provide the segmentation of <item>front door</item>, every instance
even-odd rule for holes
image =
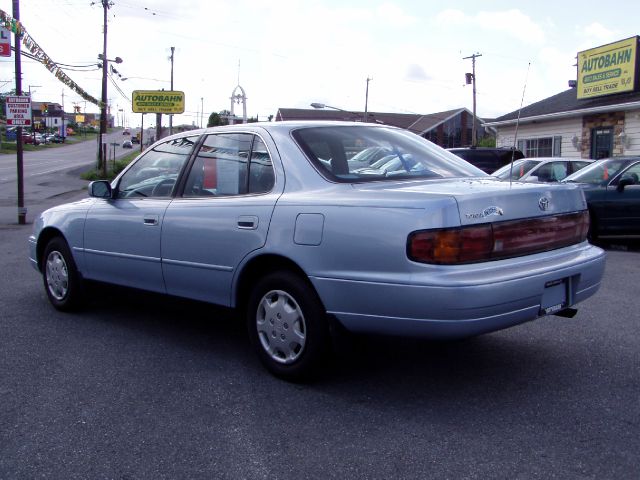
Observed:
[[[607,188],[606,196],[601,215],[601,230],[603,235],[640,235],[640,163],[636,163],[631,166],[621,173]],[[622,190],[618,189],[618,182],[624,178],[633,182]]]
[[[160,258],[160,238],[163,215],[171,199],[149,198],[119,198],[117,199],[96,201],[89,212],[85,226],[85,256],[87,263],[87,273],[89,278],[96,280],[158,292],[164,292],[164,286]]]
[[[114,192],[114,198],[95,201],[87,217],[84,234],[84,245],[88,278],[158,292],[165,292],[161,261],[161,233],[165,212],[172,199],[172,191],[179,175],[194,146],[197,137],[183,137],[159,144],[146,152],[121,176]]]
[[[592,128],[591,158],[596,159],[608,158],[612,156],[613,150],[613,128],[609,127]]]

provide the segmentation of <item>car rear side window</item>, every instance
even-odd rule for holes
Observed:
[[[197,155],[186,181],[184,192],[184,197],[213,197],[242,195],[249,193],[264,193],[270,191],[273,187],[275,178],[272,162],[264,142],[258,137],[252,134],[238,133],[212,134],[207,136]]]

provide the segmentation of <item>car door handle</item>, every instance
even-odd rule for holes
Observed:
[[[237,223],[239,229],[243,229],[254,230],[258,228],[258,217],[254,216],[239,216]]]
[[[159,216],[157,215],[145,215],[143,219],[143,223],[146,225],[150,226],[154,226],[158,225],[159,220]]]

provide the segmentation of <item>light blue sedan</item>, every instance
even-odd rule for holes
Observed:
[[[293,380],[307,376],[323,364],[333,333],[341,330],[439,338],[467,337],[503,329],[550,314],[574,316],[574,305],[595,294],[601,283],[605,261],[605,252],[585,241],[590,221],[582,190],[575,185],[504,183],[492,178],[460,158],[407,131],[380,125],[330,122],[279,122],[230,126],[187,132],[160,140],[144,152],[112,182],[91,182],[87,199],[49,209],[38,218],[29,241],[31,265],[42,273],[47,297],[58,310],[77,308],[83,300],[82,283],[87,280],[106,282],[200,300],[237,309],[246,319],[251,341],[261,361],[274,375]],[[382,167],[348,160],[366,150],[384,152],[387,158]]]

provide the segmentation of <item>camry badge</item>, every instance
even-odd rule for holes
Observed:
[[[498,216],[502,216],[504,214],[502,209],[500,207],[494,206],[490,206],[485,209],[482,213],[483,217],[488,217],[494,215]]]
[[[548,198],[546,197],[541,197],[539,200],[538,205],[540,209],[540,210],[544,211],[548,210],[550,202]]]
[[[479,219],[484,218],[495,215],[496,216],[500,216],[504,215],[503,208],[495,206],[491,206],[486,208],[480,213],[467,213],[466,216],[467,219]]]

